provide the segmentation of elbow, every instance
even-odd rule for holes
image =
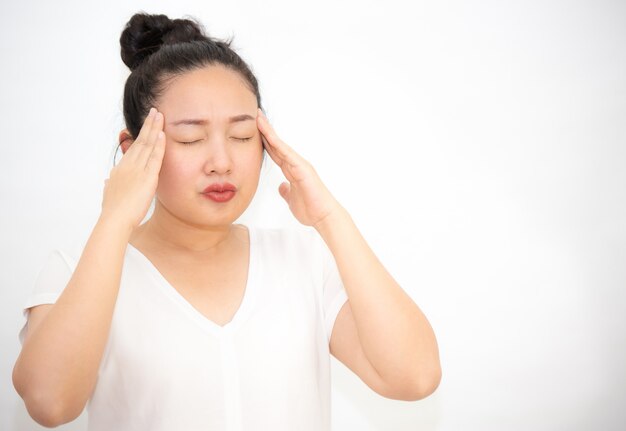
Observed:
[[[24,401],[27,412],[32,419],[43,427],[52,428],[57,427],[69,421],[63,419],[64,417],[61,406],[58,403],[52,402],[46,397],[33,395],[22,397]]]
[[[421,372],[416,378],[408,379],[398,399],[406,401],[419,401],[433,394],[439,386],[441,381],[442,375],[441,367],[440,366],[426,372]]]
[[[441,382],[442,374],[441,367],[437,367],[434,371],[431,372],[425,380],[425,384],[422,385],[417,392],[418,400],[425,398],[433,394],[439,386]]]
[[[442,375],[441,367],[437,366],[435,369],[427,373],[418,387],[417,391],[415,392],[416,400],[420,400],[429,396],[434,393],[441,383]]]
[[[23,401],[26,409],[30,417],[41,426],[49,428],[54,428],[71,421],[66,414],[63,405],[59,402],[58,397],[51,397],[33,387],[29,387],[24,381],[22,376],[18,372],[17,364],[13,370],[12,379],[13,385],[16,391]]]

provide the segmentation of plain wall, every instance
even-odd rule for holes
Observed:
[[[0,3],[0,119],[3,133],[0,166],[1,232],[0,315],[0,430],[41,429],[28,415],[10,380],[18,353],[23,304],[49,251],[86,240],[100,212],[104,182],[112,167],[118,132],[124,127],[121,107],[123,86],[129,71],[120,59],[119,38],[124,25],[135,12],[163,13],[173,18],[196,16],[213,37],[234,37],[233,45],[258,75],[266,111],[281,138],[312,163],[326,185],[348,211],[380,260],[429,318],[438,338],[443,371],[442,383],[432,396],[417,402],[392,401],[377,395],[333,357],[333,422],[335,430],[621,430],[626,428],[626,202],[626,3],[619,1],[488,1],[480,2],[328,1],[306,2],[272,1],[119,1],[98,3],[62,0]],[[257,195],[242,220],[260,226],[284,226],[297,223],[277,191],[283,175],[269,158]],[[85,430],[86,413],[58,430]]]

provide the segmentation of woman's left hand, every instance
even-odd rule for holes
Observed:
[[[322,182],[312,165],[279,138],[262,111],[258,108],[257,123],[258,128],[261,133],[265,149],[275,163],[280,167],[288,182],[281,183],[278,192],[288,204],[291,211],[297,220],[304,225],[316,227],[319,223],[332,213],[339,210],[341,206]]]

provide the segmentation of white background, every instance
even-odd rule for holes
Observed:
[[[376,394],[333,358],[333,422],[335,430],[621,430],[626,428],[626,168],[626,3],[619,1],[350,2],[226,1],[180,1],[4,2],[0,5],[0,117],[2,136],[0,165],[0,262],[0,430],[38,430],[11,384],[11,372],[20,348],[17,335],[23,323],[21,308],[49,251],[86,240],[99,214],[104,180],[109,176],[119,131],[123,128],[122,91],[129,72],[120,57],[119,35],[135,11],[197,17],[213,37],[234,37],[233,45],[258,75],[266,111],[280,136],[313,164],[327,186],[348,211],[378,257],[429,318],[439,342],[443,373],[442,383],[432,396],[417,402],[392,401]],[[260,226],[283,226],[297,223],[276,191],[283,175],[269,158],[255,199],[241,220]],[[85,430],[86,413],[59,430]]]

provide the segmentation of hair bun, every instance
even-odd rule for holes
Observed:
[[[135,70],[147,57],[159,50],[162,45],[208,39],[201,24],[194,20],[184,19],[177,19],[171,20],[164,14],[154,15],[142,13],[134,14],[125,27],[120,37],[121,53],[122,60],[131,70]]]

